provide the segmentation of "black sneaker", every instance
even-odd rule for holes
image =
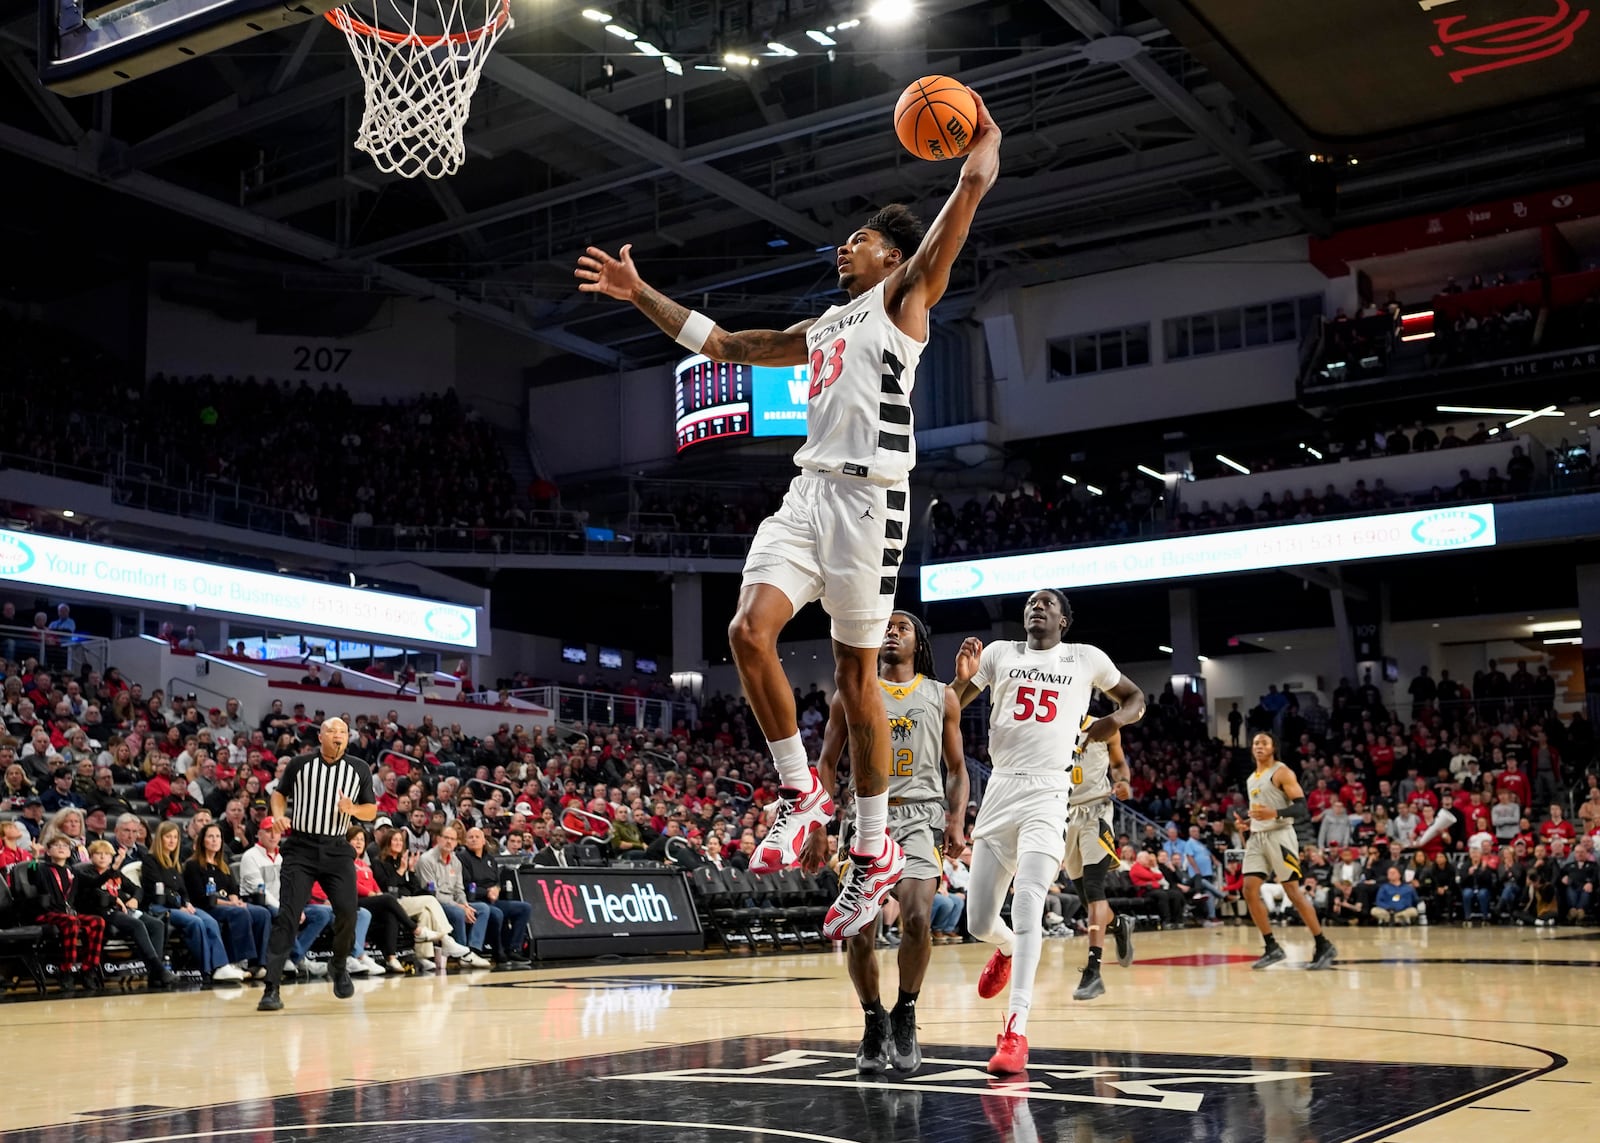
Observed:
[[[1133,962],[1133,939],[1134,923],[1131,916],[1119,915],[1114,919],[1111,928],[1116,947],[1118,965],[1129,968]]]
[[[1331,941],[1324,940],[1319,947],[1315,950],[1314,955],[1309,965],[1309,970],[1319,970],[1332,969],[1337,956],[1337,949]]]
[[[1252,964],[1252,969],[1259,970],[1281,963],[1287,959],[1286,954],[1280,945],[1274,945]]]
[[[1105,994],[1105,986],[1098,967],[1091,965],[1085,968],[1079,984],[1073,994],[1073,999],[1079,1001],[1091,1000]]]
[[[257,1005],[257,1011],[280,1011],[283,1007],[279,986],[274,984],[267,984]]]
[[[348,999],[352,997],[355,991],[352,979],[348,971],[340,971],[336,972],[330,971],[329,975],[332,981],[334,996],[339,999]]]
[[[860,1074],[880,1074],[890,1066],[889,1052],[890,1022],[887,1012],[880,1015],[867,1014],[864,1033],[856,1054],[856,1067]]]
[[[898,1006],[890,1012],[890,1036],[889,1055],[890,1061],[895,1070],[903,1072],[914,1072],[920,1067],[922,1056],[917,1038],[915,1007],[903,1008]]]

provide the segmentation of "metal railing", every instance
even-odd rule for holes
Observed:
[[[105,672],[109,654],[109,639],[80,633],[45,629],[29,626],[0,625],[0,658],[14,661],[29,657],[35,658],[48,669],[78,672],[86,666],[89,670]]]
[[[557,722],[565,724],[573,736],[588,739],[582,728],[591,724],[632,727],[645,730],[666,730],[671,728],[677,718],[688,718],[688,711],[674,701],[550,685],[499,692],[498,699],[517,701],[550,710]],[[487,695],[464,696],[464,701],[487,702]]]

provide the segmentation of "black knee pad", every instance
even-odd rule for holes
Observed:
[[[1080,894],[1086,905],[1107,901],[1105,886],[1112,858],[1108,855],[1092,865],[1086,865],[1081,879],[1079,879]]]

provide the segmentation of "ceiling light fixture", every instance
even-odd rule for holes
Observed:
[[[805,34],[816,43],[822,46],[828,47],[835,46],[837,41],[824,32],[812,29],[808,29]]]
[[[1141,463],[1136,466],[1139,471],[1155,479],[1164,483],[1166,478],[1164,474],[1155,470],[1148,466]]]
[[[726,72],[727,67],[720,65],[696,64],[694,70],[705,72]],[[830,246],[824,249],[830,250],[835,248],[834,247]]]
[[[1543,408],[1526,414],[1509,421],[1505,427],[1508,429],[1517,427],[1527,422],[1540,417],[1561,417],[1565,414],[1553,405],[1548,405]]]
[[[61,514],[64,518],[70,519],[75,518],[76,512],[70,509],[64,509]]]
[[[1306,446],[1306,451],[1316,459],[1320,460],[1324,459],[1324,454],[1314,447]]]
[[[1061,479],[1070,485],[1075,485],[1079,482],[1075,478],[1070,475],[1062,474]]]
[[[1164,654],[1173,654],[1173,648],[1167,645],[1158,645],[1158,651]]]
[[[641,54],[652,57],[658,57],[662,54],[659,48],[647,41],[641,40],[636,40],[633,44],[634,49]]]
[[[668,73],[677,76],[681,76],[685,73],[681,62],[670,56],[664,55],[662,57],[663,66]]]
[[[1550,621],[1531,624],[1529,629],[1531,633],[1541,633],[1577,630],[1581,628],[1581,623],[1578,619],[1568,620]]]
[[[633,42],[638,38],[637,34],[616,24],[612,23],[605,26],[605,31],[629,42]]]
[[[1209,657],[1202,655],[1197,655],[1197,661],[1203,664],[1210,661]]]
[[[593,8],[587,8],[582,11],[583,18],[597,23],[606,24],[612,22],[613,17],[609,14]]]
[[[1543,640],[1543,645],[1581,645],[1583,641],[1581,636],[1575,636],[1571,637],[1566,637],[1548,638]]]
[[[1220,453],[1216,455],[1217,461],[1232,468],[1242,474],[1249,475],[1251,470],[1245,466]]]
[[[777,41],[769,41],[766,46],[775,55],[783,57],[793,57],[798,56],[799,52]]]
[[[737,52],[729,52],[724,55],[723,59],[726,64],[737,66],[748,66],[751,62],[750,57]]]
[[[1419,333],[1402,335],[1401,342],[1412,342],[1436,338],[1436,333],[1432,331]]]
[[[1534,410],[1519,408],[1514,409],[1502,408],[1447,405],[1438,405],[1435,410],[1442,412],[1487,415],[1517,416],[1531,413]]]
[[[1103,490],[1091,484],[1086,484],[1085,487],[1087,491],[1094,495],[1099,496],[1104,495]]]

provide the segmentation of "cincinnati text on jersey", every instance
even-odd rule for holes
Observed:
[[[1062,685],[1068,685],[1072,684],[1073,675],[1061,675],[1045,672],[1035,668],[1014,668],[1008,674],[1007,678],[1022,679],[1033,682],[1047,682]]]
[[[840,331],[865,320],[870,316],[870,309],[864,308],[854,313],[843,317],[825,327],[809,330],[807,334],[808,343],[815,344],[825,339],[833,336]]]

